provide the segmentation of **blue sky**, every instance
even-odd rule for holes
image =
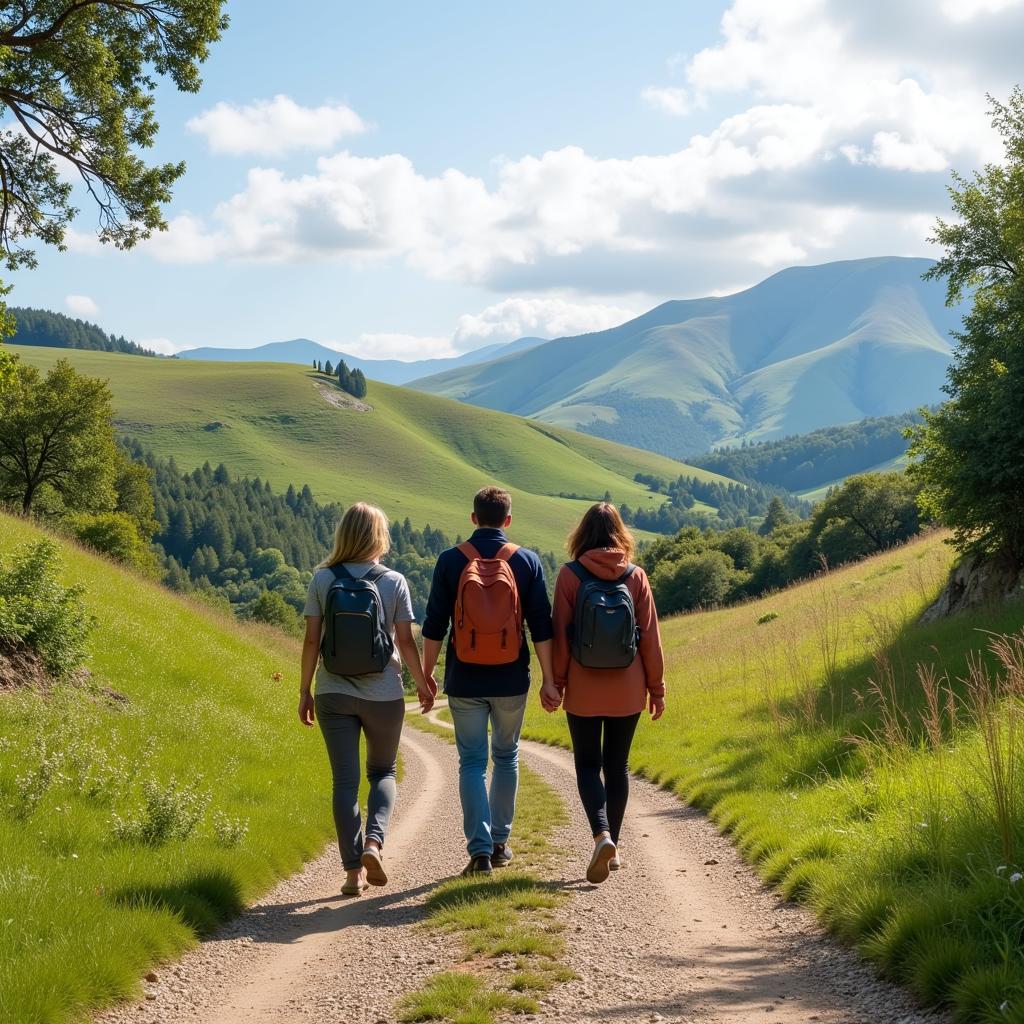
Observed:
[[[845,3],[840,0],[737,0],[727,3],[392,4],[310,3],[299,21],[292,5],[250,0],[228,4],[232,25],[205,68],[205,88],[193,97],[162,89],[158,107],[162,130],[154,157],[186,160],[189,168],[168,211],[171,231],[125,255],[92,242],[95,218],[85,202],[67,254],[43,253],[39,270],[16,275],[12,302],[82,314],[110,330],[169,350],[206,344],[251,345],[302,335],[359,354],[406,358],[445,354],[527,333],[552,336],[609,326],[664,299],[735,290],[787,265],[878,254],[927,254],[927,226],[942,209],[949,170],[998,156],[985,116],[985,91],[1004,96],[1013,82],[1024,15],[1020,0],[957,0]]]

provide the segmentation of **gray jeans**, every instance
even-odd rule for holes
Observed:
[[[342,862],[346,870],[359,869],[364,840],[359,802],[359,789],[362,772],[359,758],[360,734],[366,733],[366,773],[369,784],[366,839],[374,839],[383,847],[386,830],[396,798],[397,757],[405,710],[405,700],[373,701],[341,694],[318,693],[315,698],[316,716],[325,741],[333,775],[333,810]]]

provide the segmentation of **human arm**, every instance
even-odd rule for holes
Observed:
[[[312,693],[312,685],[319,658],[319,650],[322,625],[322,615],[306,615],[305,620],[305,632],[301,656],[301,668],[298,715],[301,723],[310,727],[314,724],[315,716],[314,701]]]
[[[436,690],[437,684],[434,674],[441,652],[443,642],[449,628],[454,607],[454,597],[441,556],[435,567],[421,634],[423,641],[423,671],[426,678],[432,681]]]
[[[436,686],[425,672],[413,632],[411,621],[395,622],[396,643],[402,658],[416,685],[422,713],[426,714],[432,709],[437,690]]]
[[[664,659],[656,607],[649,581],[643,570],[638,567],[635,571],[639,585],[635,600],[637,624],[640,631],[639,654],[644,668],[649,710],[653,721],[659,719],[664,714],[666,689],[664,678]]]

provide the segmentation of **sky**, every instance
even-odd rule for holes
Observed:
[[[9,303],[64,311],[165,352],[204,345],[244,347],[303,336],[358,356],[409,359],[449,355],[526,335],[552,337],[611,327],[663,301],[739,290],[787,266],[877,255],[930,255],[929,226],[947,210],[950,170],[968,171],[1001,155],[987,115],[986,92],[1005,99],[1020,72],[1019,42],[1024,36],[1024,0],[740,0],[720,2],[570,0],[494,5],[455,0],[445,5],[229,0],[230,27],[204,67],[204,87],[193,96],[163,85],[156,100],[161,132],[151,157],[189,165],[167,210],[168,229],[126,253],[97,243],[95,213],[84,198],[65,253],[41,251],[40,268],[15,274]]]

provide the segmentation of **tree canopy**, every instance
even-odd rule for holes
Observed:
[[[991,98],[992,123],[1004,141],[1005,162],[987,165],[969,178],[955,174],[949,191],[956,221],[937,221],[933,239],[945,252],[926,276],[946,279],[948,302],[958,302],[968,289],[974,289],[972,308],[956,336],[958,343],[944,389],[950,400],[925,417],[925,424],[913,432],[911,473],[922,484],[921,507],[954,530],[954,543],[963,552],[999,553],[1024,567],[1024,368],[1024,162],[1024,91],[1016,87],[1005,105]]]
[[[181,161],[148,165],[137,153],[152,146],[159,128],[154,113],[154,93],[158,78],[169,78],[180,91],[196,92],[201,84],[199,67],[227,25],[222,0],[20,0],[0,3],[0,103],[10,118],[10,126],[0,132],[0,253],[9,269],[36,264],[32,240],[63,247],[67,228],[77,215],[69,169],[98,208],[100,239],[126,249],[165,225],[161,207],[170,200],[172,185],[186,170]]]

